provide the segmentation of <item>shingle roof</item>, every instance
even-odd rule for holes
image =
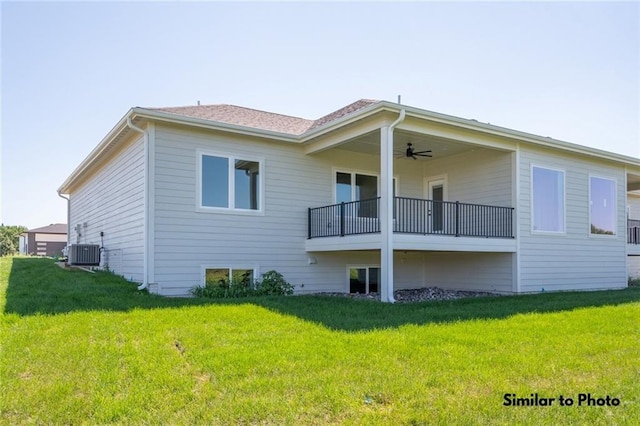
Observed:
[[[45,233],[54,234],[67,234],[67,224],[59,223],[55,223],[57,224],[53,224],[46,226],[38,228],[31,229],[26,232],[29,232]]]
[[[377,100],[365,99],[361,99],[357,101],[314,121],[313,125],[307,130],[313,129],[338,119],[349,114],[357,111],[368,106],[380,102]]]
[[[368,106],[380,101],[376,100],[362,99],[316,120],[311,120],[232,105],[225,104],[154,108],[146,109],[219,122],[294,135],[299,135]]]

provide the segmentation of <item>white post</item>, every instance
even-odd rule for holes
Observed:
[[[393,278],[394,274],[393,249],[393,140],[390,136],[389,127],[385,126],[380,129],[380,136],[381,140],[380,149],[381,165],[380,163],[381,175],[381,180],[380,187],[381,191],[380,206],[381,250],[381,285],[380,292],[382,302],[393,302],[393,289],[394,285]]]

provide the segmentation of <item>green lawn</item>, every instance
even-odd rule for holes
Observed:
[[[395,305],[343,298],[290,296],[220,302],[162,298],[135,291],[135,285],[108,274],[61,270],[48,259],[0,258],[0,344],[0,424],[48,423],[59,424],[254,424],[551,424],[636,424],[640,416],[640,287],[608,292],[550,294]],[[503,406],[505,393],[557,399],[549,406]],[[578,402],[579,394],[591,394],[591,398],[618,398],[619,406],[589,406]],[[575,399],[573,406],[559,406],[558,396]]]

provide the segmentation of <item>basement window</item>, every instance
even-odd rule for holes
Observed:
[[[205,285],[212,285],[225,283],[229,281],[235,284],[252,285],[254,280],[255,273],[254,269],[230,268],[205,268],[204,273],[204,281]]]
[[[350,266],[348,269],[349,293],[358,293],[365,294],[379,292],[380,272],[380,266]]]

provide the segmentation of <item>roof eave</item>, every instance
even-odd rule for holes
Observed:
[[[186,124],[198,127],[257,137],[275,139],[288,142],[300,142],[300,136],[294,134],[267,130],[238,125],[231,124],[205,119],[186,116],[136,107],[132,109],[132,117],[138,117],[163,121],[178,124]]]
[[[183,124],[211,130],[215,130],[256,137],[265,138],[294,143],[303,143],[344,126],[383,111],[390,111],[399,112],[404,109],[407,115],[418,118],[469,129],[508,138],[527,143],[581,154],[627,164],[636,167],[640,167],[640,158],[633,157],[584,146],[556,139],[545,137],[471,120],[430,111],[386,101],[379,101],[304,133],[297,135],[236,125],[141,108],[137,107],[130,109],[64,182],[58,189],[58,193],[67,194],[70,187],[78,177],[84,173],[121,133],[127,129],[127,118],[133,119],[137,117],[177,124]]]
[[[177,124],[184,124],[211,130],[223,131],[232,133],[264,138],[275,139],[282,141],[300,143],[300,137],[296,135],[253,128],[208,120],[149,110],[144,108],[135,107],[130,109],[92,151],[88,155],[83,161],[69,176],[58,189],[57,192],[61,194],[68,194],[69,189],[72,185],[85,171],[91,167],[96,160],[111,144],[121,133],[128,129],[127,122],[127,118],[135,119],[140,118],[151,120],[155,120]]]
[[[57,190],[58,194],[68,194],[69,188],[78,177],[88,169],[99,156],[102,153],[107,149],[117,136],[127,129],[127,118],[130,117],[134,108],[132,108],[127,112],[100,142],[87,156],[73,172],[69,176]]]
[[[413,107],[398,104],[386,101],[382,101],[374,105],[378,108],[400,112],[400,110],[405,109],[407,116],[425,119],[477,131],[517,140],[523,142],[577,153],[623,163],[634,166],[640,167],[640,158],[633,157],[581,145],[549,137],[545,137],[525,132],[476,121],[448,115]]]

